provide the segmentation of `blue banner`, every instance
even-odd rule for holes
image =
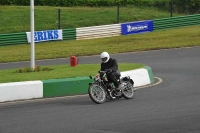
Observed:
[[[52,40],[62,40],[63,38],[62,30],[47,30],[45,31],[35,31],[34,34],[34,42],[51,41]],[[26,32],[27,36],[28,43],[31,43],[31,32]]]
[[[148,20],[146,21],[141,21],[135,22],[125,23],[121,24],[122,35],[132,34],[136,34],[140,33],[149,32],[153,31],[153,22],[152,20]]]

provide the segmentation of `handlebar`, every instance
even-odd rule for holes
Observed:
[[[106,71],[97,71],[100,73],[104,73],[108,71]]]
[[[109,73],[113,71],[110,69],[103,71],[97,71],[100,73],[104,73],[108,72]]]

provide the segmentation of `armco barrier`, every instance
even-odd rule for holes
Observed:
[[[0,46],[7,45],[24,44],[28,44],[27,36],[25,32],[21,32],[23,33],[18,33],[4,34],[0,34]],[[72,29],[64,29],[63,32],[63,40],[75,40],[76,38],[76,29],[74,28],[70,28]]]
[[[94,80],[87,77],[79,77],[77,78],[56,79],[45,80],[41,81],[36,81],[18,82],[6,83],[0,84],[0,102],[11,101],[28,99],[41,98],[54,97],[70,95],[74,95],[87,94],[88,90],[88,84]],[[154,82],[154,77],[151,68],[147,66],[143,68],[138,69],[122,72],[122,76],[120,77],[129,76],[134,80],[134,87],[137,87],[149,84]]]
[[[154,25],[154,30],[159,30],[171,28],[175,28],[184,26],[199,25],[200,23],[200,14],[195,14],[197,15],[192,15],[177,17],[166,18],[160,19],[156,19],[153,21]]]
[[[115,36],[120,36],[121,34],[121,24],[113,24],[109,25],[95,26],[89,27],[75,28],[67,29],[63,29],[63,40],[81,40],[86,39],[99,38]],[[161,19],[157,19],[153,20],[153,21],[154,27],[153,25],[154,30],[159,30],[171,28],[182,27],[182,26],[199,25],[200,23],[200,14],[194,14],[196,15],[192,15],[177,17],[165,18]],[[23,44],[27,44],[28,42],[26,37],[26,33],[24,32],[25,33],[20,33],[4,34],[0,34],[0,46],[4,45]]]
[[[76,28],[72,28],[70,29],[63,29],[63,40],[76,40]]]
[[[121,24],[112,24],[110,25],[95,26],[89,27],[77,28],[76,31],[77,32],[76,35],[77,36],[76,39],[79,40],[89,39],[96,38],[110,37],[113,36],[120,36],[121,34]]]
[[[24,32],[20,33],[16,33],[8,34],[0,34],[0,46],[7,45],[20,44],[24,44],[28,43],[26,33]]]

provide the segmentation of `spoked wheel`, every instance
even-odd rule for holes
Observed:
[[[129,81],[125,81],[121,83],[124,84],[125,87],[124,88],[122,91],[123,97],[127,99],[132,99],[134,96],[134,92],[135,94],[133,86]]]
[[[89,95],[92,100],[93,101],[98,104],[104,103],[106,99],[106,93],[104,89],[100,86],[96,84],[92,84],[91,86],[90,84],[88,91]]]

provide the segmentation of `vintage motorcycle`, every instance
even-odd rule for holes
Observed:
[[[120,79],[119,77],[118,82],[119,82],[123,85],[122,89],[119,91],[116,90],[115,87],[114,83],[108,81],[108,80],[106,75],[107,71],[99,71],[97,75],[94,77],[94,81],[93,83],[89,83],[89,87],[88,90],[89,96],[93,102],[97,103],[98,104],[104,103],[106,100],[107,99],[111,100],[114,99],[118,99],[124,97],[126,99],[132,99],[134,97],[135,91],[134,86],[133,88],[134,82],[129,76],[127,76]],[[92,76],[90,76],[90,79],[92,79]]]

